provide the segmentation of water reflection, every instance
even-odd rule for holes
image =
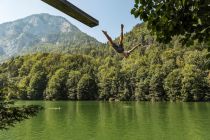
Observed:
[[[19,124],[14,128],[12,128],[8,131],[4,131],[0,133],[0,139],[5,140],[61,140],[72,139],[81,140],[85,139],[90,140],[108,140],[125,140],[132,139],[130,140],[149,139],[208,139],[210,136],[209,132],[210,128],[210,121],[209,117],[210,113],[210,103],[160,103],[138,102],[64,102],[20,102],[20,104],[38,104],[42,105],[46,108],[36,117]],[[56,108],[60,106],[60,109],[48,109],[51,108]]]

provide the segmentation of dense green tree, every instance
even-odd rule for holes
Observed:
[[[181,90],[182,100],[187,101],[203,101],[207,91],[208,87],[207,80],[206,82],[205,76],[206,76],[204,72],[202,70],[198,69],[197,69],[195,65],[191,65],[187,64],[183,69],[181,73],[183,75],[182,82],[182,86]]]
[[[11,58],[8,63],[9,64],[7,69],[9,73],[8,74],[9,77],[16,77],[18,74],[18,69],[22,66],[23,62],[23,59],[20,57],[16,57],[18,58]]]
[[[4,97],[5,99],[6,90],[5,92],[7,85],[7,79],[5,74],[0,74],[0,99],[1,101]]]
[[[150,46],[152,47],[145,52],[145,53],[147,56],[147,61],[151,64],[149,65],[156,64],[162,64],[161,57],[160,58],[161,50],[162,49],[158,49],[158,48],[154,46]]]
[[[152,76],[150,80],[149,87],[149,96],[151,97],[149,97],[151,101],[159,101],[166,100],[165,92],[163,86],[163,73],[159,72],[158,72],[153,75]]]
[[[201,42],[202,41],[208,41],[210,40],[209,35],[210,37],[210,22],[209,24],[210,16],[210,10],[209,6],[210,2],[207,0],[172,0],[168,1],[152,0],[135,0],[135,4],[133,10],[132,8],[131,12],[136,18],[140,17],[143,21],[148,23],[148,27],[152,32],[152,33],[156,35],[158,41],[162,42],[167,43],[171,40],[173,36],[182,35],[182,39],[183,43],[195,41],[193,40],[197,39]]]
[[[170,73],[168,74],[164,81],[164,89],[165,89],[168,100],[172,101],[181,100],[181,87],[182,89],[181,85],[182,87],[181,81],[182,83],[182,78],[181,69],[175,69]]]
[[[137,84],[136,82],[135,96],[136,100],[145,101],[149,100],[148,97],[149,99],[148,95],[149,97],[149,87],[150,79],[148,75],[148,69],[145,65],[144,67],[140,67],[138,71],[137,72],[136,78],[137,82],[136,80]]]
[[[27,76],[30,72],[33,62],[31,60],[27,61],[28,60],[24,61],[23,65],[19,68],[21,69],[18,69],[18,72],[20,77]]]
[[[82,76],[80,71],[70,71],[69,74],[66,84],[67,90],[68,99],[72,100],[76,100],[77,98],[77,85]]]
[[[206,80],[207,80],[208,87],[205,97],[205,101],[210,101],[210,71],[208,75],[208,76]]]
[[[51,78],[48,83],[48,85],[46,91],[46,99],[51,99],[49,100],[53,99],[58,100],[63,99],[67,99],[67,94],[66,81],[68,76],[68,72],[64,69],[62,68],[58,70],[57,70],[53,76]]]
[[[141,80],[138,82],[136,84],[135,96],[136,100],[143,101],[148,101],[150,99],[149,94],[149,89],[150,79],[144,79],[146,80]]]
[[[119,69],[112,66],[108,66],[111,64],[104,66],[103,65],[100,69],[99,75],[99,79],[100,85],[99,83],[101,93],[100,94],[100,98],[102,98],[106,100],[110,98],[115,98],[113,99],[117,98],[121,84],[120,82],[120,78],[119,76],[120,72]]]
[[[17,84],[16,84],[19,79],[17,78],[11,78],[7,80],[7,85],[5,97],[7,99],[16,99],[17,98],[16,94],[17,96],[18,89]]]
[[[29,72],[30,80],[29,85],[27,89],[27,94],[29,99],[37,100],[39,99],[43,99],[43,93],[46,88],[47,82],[47,77],[45,68],[44,68],[42,63],[40,62],[42,61],[37,61],[33,66],[31,69],[30,74]]]
[[[189,51],[185,52],[183,57],[184,59],[185,64],[190,64],[195,66],[199,69],[205,69],[205,64],[207,63],[208,59],[206,59],[206,57],[208,54],[207,50],[197,51],[199,50],[192,50],[194,51]]]
[[[19,88],[17,95],[18,93],[18,97],[21,99],[28,99],[27,92],[29,91],[27,91],[30,81],[30,77],[28,76],[24,77],[19,81],[19,83],[17,84],[18,90]]]
[[[111,96],[111,89],[112,87],[111,86],[112,80],[107,78],[105,78],[101,80],[99,84],[99,90],[100,92],[99,99],[104,100],[108,100]]]
[[[162,66],[162,70],[164,73],[164,75],[167,75],[175,69],[179,67],[180,66],[182,65],[180,64],[179,63],[179,58],[182,57],[182,53],[184,53],[179,49],[181,48],[169,48],[171,49],[167,49],[161,54]]]
[[[120,86],[119,79],[120,67],[118,62],[117,64],[117,60],[113,58],[107,57],[98,69],[98,72],[99,70],[97,77],[98,75],[99,83],[100,99],[107,100],[109,100],[109,98],[117,98],[117,94],[118,96]]]
[[[119,89],[120,100],[135,100],[135,91],[137,79],[136,74],[139,68],[139,63],[136,63],[142,60],[140,58],[140,60],[136,62],[134,60],[136,59],[126,59],[128,60],[123,62],[121,68],[120,66],[120,71],[118,73]],[[136,55],[133,55],[133,57],[136,57]]]
[[[34,116],[38,114],[37,113],[43,108],[41,106],[33,105],[28,106],[24,106],[20,107],[14,106],[13,102],[0,102],[0,130],[8,129],[8,128],[13,126],[17,123]]]
[[[28,98],[34,100],[43,99],[43,95],[44,91],[46,88],[47,81],[46,74],[43,72],[37,72],[39,73],[34,73],[33,76],[31,76],[29,85],[28,90]]]
[[[95,81],[90,75],[86,74],[84,74],[80,80],[79,80],[77,88],[77,99],[80,100],[94,100],[98,98],[98,96],[97,91],[98,91],[96,82]]]

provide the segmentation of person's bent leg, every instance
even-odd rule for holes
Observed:
[[[124,26],[125,25],[121,24],[121,32],[120,41],[119,43],[122,47],[123,45],[123,30]]]
[[[112,39],[107,33],[107,32],[102,30],[102,31],[108,40],[109,42],[112,46],[115,45]]]

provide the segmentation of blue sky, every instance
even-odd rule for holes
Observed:
[[[32,14],[44,13],[48,13],[52,15],[57,15],[62,16],[69,20],[70,22],[76,26],[82,31],[94,37],[98,40],[102,42],[107,42],[106,38],[102,34],[101,30],[107,30],[111,37],[115,38],[115,37],[119,36],[120,32],[120,25],[122,22],[125,26],[125,32],[127,32],[131,30],[136,24],[140,22],[140,20],[139,19],[135,19],[130,13],[131,8],[133,7],[134,1],[135,0],[69,0],[71,3],[77,6],[95,18],[99,20],[100,24],[99,26],[92,28],[90,28],[86,26],[72,18],[55,9],[44,3],[40,0],[1,0],[0,9],[0,23],[2,23],[15,20],[21,18],[23,18]]]

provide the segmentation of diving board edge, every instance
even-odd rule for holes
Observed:
[[[90,27],[94,27],[98,25],[99,25],[99,21],[83,11],[66,0],[41,0],[44,2],[55,8],[64,13],[72,17],[81,22]]]

